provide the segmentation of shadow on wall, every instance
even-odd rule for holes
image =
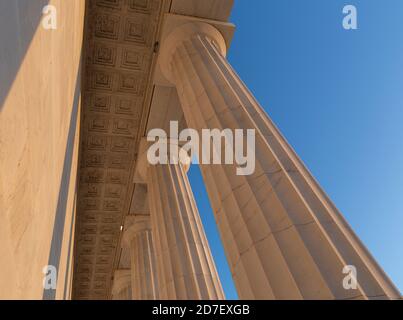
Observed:
[[[68,197],[73,160],[74,147],[75,143],[75,137],[77,126],[79,105],[80,101],[81,85],[81,64],[79,65],[77,76],[74,97],[67,140],[62,176],[59,192],[52,237],[51,246],[48,262],[48,265],[53,266],[58,270],[59,269],[64,232]],[[43,300],[54,300],[56,297],[56,290],[50,289],[44,289],[43,294]],[[68,261],[67,265],[71,265],[69,264],[73,227],[74,220],[72,220],[72,225],[70,230],[70,234],[68,248]],[[66,271],[65,285],[67,280],[68,272]],[[64,297],[66,297],[66,289],[65,291]]]
[[[35,33],[42,19],[42,10],[49,2],[49,0],[0,0],[0,40],[1,44],[0,49],[0,113],[2,109],[7,96],[25,56]]]

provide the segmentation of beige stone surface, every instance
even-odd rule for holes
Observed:
[[[150,165],[148,169],[148,178],[150,209],[158,272],[160,299],[176,299],[183,300],[190,299],[194,300],[201,299],[224,299],[224,295],[204,231],[203,227],[184,168],[180,165],[173,165]]]
[[[176,87],[170,87],[160,86],[156,85],[154,91],[153,99],[151,104],[150,113],[147,124],[147,132],[149,137],[150,130],[155,128],[162,129],[166,132],[170,139],[170,121],[177,121],[179,131],[187,128],[187,126],[177,94]]]
[[[162,71],[176,85],[187,123],[199,131],[206,128],[228,129],[256,129],[256,171],[250,176],[236,175],[236,165],[202,165],[201,168],[236,286],[241,299],[349,299],[360,297],[367,299],[400,298],[398,291],[353,232],[337,209],[327,197],[270,119],[225,59],[226,48],[224,39],[216,29],[206,24],[194,22],[179,27],[170,34],[162,45],[160,60]],[[356,289],[347,290],[343,288],[343,267],[350,264],[357,268],[358,285]]]
[[[70,298],[69,286],[71,277],[71,245],[78,149],[78,130],[80,85],[79,66],[82,42],[84,3],[80,0],[53,0],[49,2],[59,10],[57,30],[45,30],[40,24],[43,6],[49,1],[1,0],[0,5],[0,85],[0,272],[0,299],[42,299],[43,293],[42,281],[44,277],[42,270],[51,261],[59,263],[56,298]]]
[[[119,269],[114,272],[112,291],[111,292],[112,296],[112,300],[132,300],[131,276],[131,270]]]
[[[123,244],[130,249],[131,267],[131,274],[132,300],[154,300],[158,299],[159,289],[157,275],[157,271],[150,217],[149,212],[145,212],[141,214],[132,215],[127,217],[125,223],[125,227],[123,239]]]

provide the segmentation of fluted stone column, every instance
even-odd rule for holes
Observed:
[[[256,129],[256,168],[254,174],[247,176],[236,175],[236,165],[202,165],[201,168],[238,292],[241,299],[344,299],[399,298],[399,292],[385,274],[308,171],[290,146],[229,64],[225,57],[226,49],[224,39],[214,27],[203,23],[195,22],[177,27],[165,40],[161,48],[160,61],[162,72],[176,86],[188,125],[200,131],[204,129]],[[357,271],[358,287],[347,290],[343,287],[343,280],[347,275],[342,272],[345,265],[354,265]],[[154,169],[153,179],[157,179],[157,169]]]
[[[210,300],[223,299],[224,295],[203,228],[201,221],[184,167],[178,164],[161,165],[148,165],[147,175],[150,209],[158,270],[160,299],[205,299]]]
[[[137,215],[126,218],[124,235],[123,236],[123,243],[130,248],[131,270],[131,277],[132,299],[135,300],[154,300],[158,299],[158,287],[157,274],[151,228],[150,217],[148,213],[143,215]]]
[[[112,291],[112,300],[132,300],[131,285],[131,271],[129,270],[120,269],[115,271],[114,275]]]

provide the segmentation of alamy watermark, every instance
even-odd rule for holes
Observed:
[[[343,269],[342,273],[347,275],[343,278],[343,288],[346,290],[356,290],[357,288],[358,283],[357,280],[357,270],[355,266],[351,265],[345,265]]]
[[[343,20],[342,24],[344,29],[347,30],[355,30],[358,28],[357,15],[357,8],[353,5],[345,5],[343,9],[343,14],[345,14],[346,15]]]
[[[45,275],[43,279],[43,288],[46,290],[56,290],[57,288],[57,271],[56,267],[51,265],[46,265],[42,270],[43,274]]]
[[[42,22],[42,27],[46,30],[56,30],[57,28],[57,10],[55,6],[51,5],[46,5],[42,10],[43,17]]]
[[[149,163],[153,165],[158,164],[176,164],[180,163],[188,165],[191,161],[196,164],[216,164],[237,165],[236,172],[237,175],[250,175],[254,173],[255,169],[255,129],[249,129],[245,130],[241,129],[230,130],[232,129],[201,129],[201,137],[196,129],[185,129],[179,132],[179,128],[178,121],[170,121],[170,130],[169,135],[162,129],[153,129],[148,132],[147,141],[154,142],[149,148],[147,152],[147,158]]]

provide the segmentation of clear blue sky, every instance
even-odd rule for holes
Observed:
[[[231,20],[238,26],[227,58],[231,63],[331,198],[344,215],[357,234],[397,286],[403,292],[403,0],[252,0],[236,0]],[[198,168],[193,166],[190,172],[190,178],[227,298],[237,297],[208,200]],[[342,26],[343,15],[342,8],[348,4],[356,5],[358,14],[358,30],[344,30]]]

